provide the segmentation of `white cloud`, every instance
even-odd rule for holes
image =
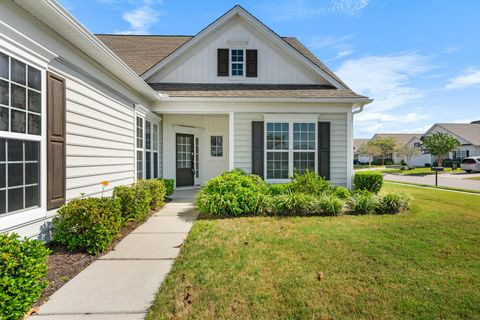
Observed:
[[[327,36],[319,36],[313,37],[309,43],[308,47],[313,50],[326,49],[330,49],[336,51],[336,55],[332,58],[327,60],[334,60],[345,57],[354,53],[353,46],[347,42],[351,40],[352,35],[345,36],[341,37],[329,35]]]
[[[446,84],[445,89],[458,89],[463,88],[480,85],[480,68],[471,68],[473,67],[466,69],[462,74],[456,77],[451,79],[447,85]]]
[[[153,8],[153,4],[157,3],[161,4],[161,1],[143,0],[141,6],[129,11],[124,12],[122,18],[129,24],[129,28],[127,30],[118,32],[116,33],[123,34],[149,34],[149,30],[158,20],[160,16],[164,14],[164,13]]]
[[[377,112],[364,112],[355,117],[355,122],[373,122],[371,121],[386,123],[390,122],[401,123],[413,123],[428,118],[424,115],[421,115],[415,112],[408,113],[405,115],[401,115],[385,113]]]
[[[366,107],[367,110],[382,112],[393,109],[408,103],[416,101],[424,97],[424,93],[412,85],[412,79],[416,76],[424,72],[429,68],[427,64],[428,58],[424,56],[416,54],[399,54],[401,55],[383,56],[368,56],[357,59],[349,59],[342,64],[337,71],[338,76],[357,92],[364,94],[374,99],[374,102]]]
[[[283,4],[276,2],[275,5],[276,10],[271,10],[271,12],[275,14],[274,18],[278,20],[305,19],[315,18],[324,15],[333,14],[347,16],[358,16],[365,7],[367,7],[369,0],[325,0],[320,3],[318,1],[310,0],[284,0]]]

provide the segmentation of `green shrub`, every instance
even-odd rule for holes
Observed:
[[[264,202],[263,196],[266,192],[267,188],[267,184],[259,177],[254,175],[247,175],[242,170],[236,169],[213,178],[207,182],[205,186],[200,191],[197,196],[196,204],[201,213],[214,216],[234,216],[256,214],[261,207],[261,203]]]
[[[4,234],[0,236],[0,319],[22,319],[33,303],[39,299],[43,288],[47,286],[45,279],[48,269],[46,263],[48,255],[50,251],[39,241],[26,239],[21,240],[17,234]]]
[[[329,181],[327,181],[316,173],[312,171],[306,170],[302,175],[295,173],[291,179],[291,191],[295,193],[302,193],[314,195],[320,195],[329,189],[330,189],[331,185]]]
[[[386,193],[379,196],[378,205],[376,209],[377,213],[382,214],[393,214],[401,212],[409,208],[411,199],[410,197],[402,193],[396,193],[392,192],[390,193]]]
[[[350,190],[344,187],[338,186],[334,187],[332,187],[328,194],[331,194],[341,199],[348,199],[351,195],[351,194]]]
[[[364,191],[355,192],[349,200],[349,205],[353,214],[368,214],[373,213],[377,209],[378,203],[377,197],[372,193],[368,191],[364,190]]]
[[[172,194],[173,194],[174,190],[174,179],[158,178],[158,180],[163,181],[165,185],[166,191],[166,195],[168,196]]]
[[[298,193],[289,193],[280,195],[273,196],[272,201],[273,210],[276,215],[284,215],[303,214],[307,214],[313,212],[312,204],[314,200],[314,197],[310,195]]]
[[[359,172],[354,175],[353,183],[355,190],[366,190],[370,192],[377,193],[380,191],[383,185],[383,176],[380,172],[372,171],[365,171],[363,172]]]
[[[124,185],[115,187],[113,191],[113,197],[119,201],[121,208],[121,213],[124,223],[129,221],[140,222],[146,220],[150,213],[152,200],[152,196],[149,189],[143,182],[140,181],[131,185]]]
[[[324,195],[314,202],[315,212],[320,213],[324,215],[331,216],[336,216],[342,214],[344,210],[345,202],[337,197],[333,195]]]
[[[268,184],[267,190],[267,194],[272,196],[279,195],[287,194],[287,193],[291,192],[292,186],[290,183],[284,183],[282,184]]]
[[[119,202],[115,199],[109,198],[85,198],[81,199],[75,199],[69,202],[58,210],[58,214],[53,220],[53,239],[62,244],[70,251],[77,251],[81,250],[93,255],[104,251],[112,242],[118,234],[121,226],[122,221]]]
[[[137,183],[139,187],[143,188],[147,188],[150,195],[151,196],[150,209],[153,210],[157,209],[164,205],[165,202],[166,188],[164,181],[161,181],[157,179],[150,179],[148,180],[141,180]]]

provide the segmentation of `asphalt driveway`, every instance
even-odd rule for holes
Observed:
[[[455,188],[474,190],[480,191],[480,180],[473,180],[469,178],[480,177],[479,172],[474,174],[438,174],[438,185],[446,187]],[[410,183],[414,183],[430,185],[435,186],[435,175],[416,176],[400,175],[396,175],[385,173],[385,180],[392,181]]]

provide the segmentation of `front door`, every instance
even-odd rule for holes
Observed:
[[[185,186],[194,186],[194,136],[189,134],[181,134],[177,133],[176,136],[176,187]]]

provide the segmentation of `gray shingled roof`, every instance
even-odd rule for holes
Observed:
[[[385,138],[389,137],[394,139],[398,145],[404,145],[408,143],[412,138],[417,137],[421,137],[422,135],[423,134],[413,133],[381,133],[379,134],[375,134],[372,138],[372,140],[381,138]]]
[[[182,83],[149,83],[153,89],[167,94],[172,97],[214,97],[237,98],[365,98],[364,96],[358,95],[348,89],[337,89],[331,86],[325,85],[288,85],[276,84],[272,85],[264,84],[220,84],[198,83],[194,84]]]
[[[480,146],[480,124],[474,123],[439,123],[435,124],[454,134],[468,141],[474,145]]]
[[[358,150],[360,147],[369,141],[371,140],[369,139],[354,139],[354,144],[353,142],[354,150],[354,151]]]

